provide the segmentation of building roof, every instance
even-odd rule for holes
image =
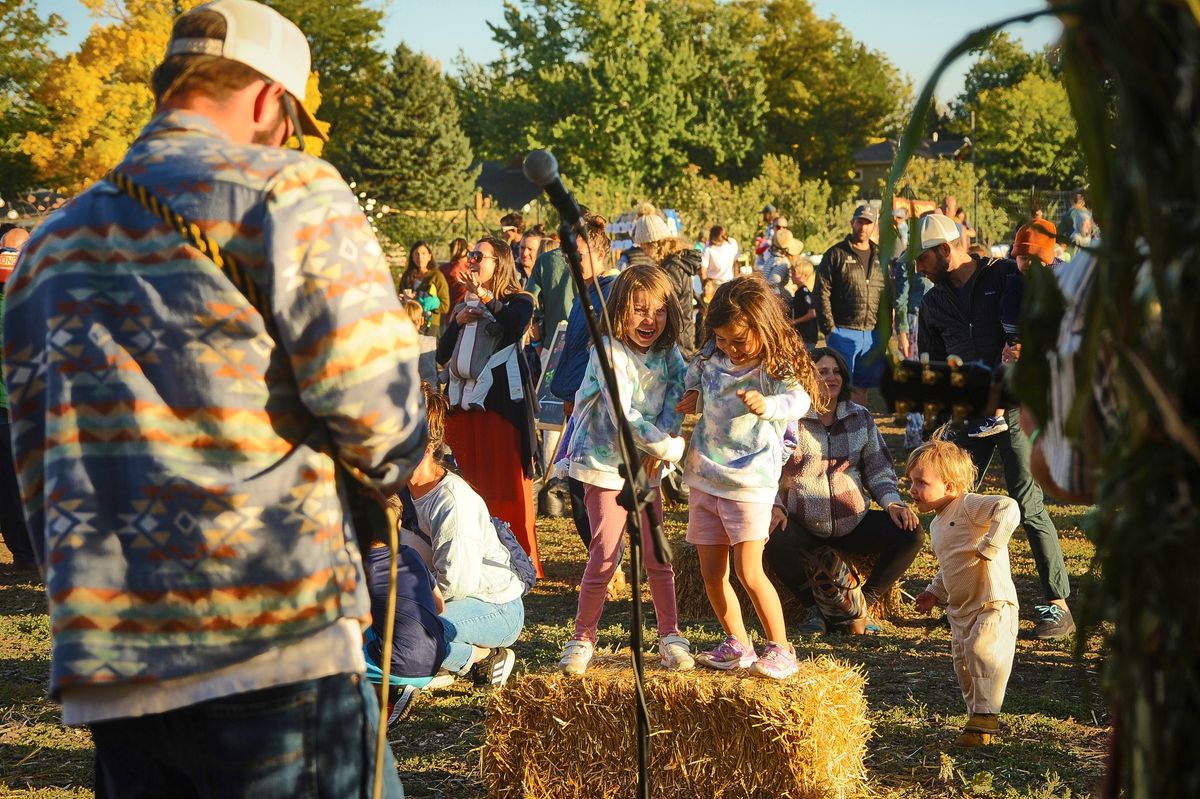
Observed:
[[[970,156],[970,140],[965,138],[925,138],[913,155],[926,158],[939,159],[956,159],[963,160]],[[880,164],[891,164],[894,160],[898,147],[897,139],[888,139],[877,144],[871,145],[854,153],[855,163],[859,165]]]

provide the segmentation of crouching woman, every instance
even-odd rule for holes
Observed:
[[[511,549],[503,540],[482,498],[464,479],[444,468],[439,457],[445,438],[447,399],[423,383],[429,426],[429,442],[424,456],[408,483],[421,532],[429,538],[432,546],[430,569],[435,582],[434,601],[444,629],[448,650],[440,669],[458,676],[466,675],[476,663],[486,672],[486,681],[496,686],[504,683],[511,672],[515,657],[509,646],[516,641],[524,625],[523,597],[531,581],[532,564],[515,562],[523,553],[513,539]]]

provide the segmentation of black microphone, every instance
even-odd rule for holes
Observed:
[[[545,191],[551,203],[558,212],[562,222],[577,230],[581,224],[582,212],[577,202],[561,181],[555,157],[548,150],[533,150],[524,159],[523,170],[527,179]]]

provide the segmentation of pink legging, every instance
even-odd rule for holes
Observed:
[[[585,503],[592,530],[588,561],[581,581],[574,638],[595,643],[596,633],[612,576],[619,565],[627,513],[617,502],[619,491],[585,484]],[[679,632],[672,565],[661,564],[656,560],[649,536],[649,527],[645,524],[643,535],[643,558],[656,615],[659,637]],[[654,501],[655,514],[660,523],[662,518],[662,495],[656,490]]]

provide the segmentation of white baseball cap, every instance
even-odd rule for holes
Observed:
[[[924,252],[943,243],[952,243],[961,239],[961,234],[956,223],[950,217],[937,213],[933,213],[922,217],[919,224],[920,242],[920,251]]]
[[[328,140],[309,111],[303,105],[311,64],[309,45],[302,32],[296,25],[273,9],[253,0],[216,0],[191,9],[187,14],[206,11],[218,12],[226,21],[225,39],[201,38],[187,38],[171,39],[166,55],[207,55],[225,58],[251,67],[268,79],[281,85],[295,100],[295,108],[303,133]]]

